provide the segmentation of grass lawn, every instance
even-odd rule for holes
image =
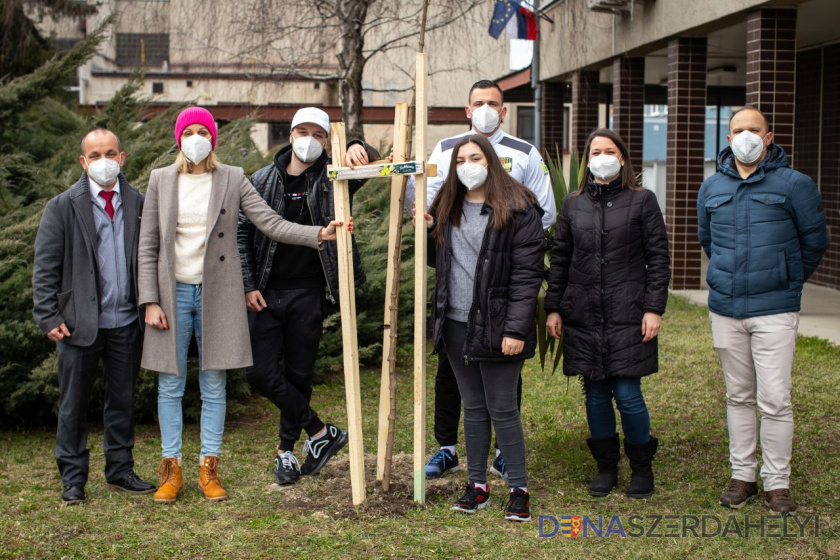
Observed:
[[[186,426],[184,440],[186,491],[173,507],[154,504],[150,495],[134,496],[107,490],[102,473],[101,426],[94,426],[90,439],[91,467],[87,504],[60,508],[60,481],[53,457],[54,430],[47,429],[0,433],[0,558],[116,557],[461,558],[815,558],[840,557],[840,416],[837,390],[840,350],[824,341],[800,338],[794,368],[794,407],[796,422],[791,490],[800,507],[797,519],[805,526],[806,538],[761,537],[754,526],[748,539],[736,535],[735,521],[742,531],[746,515],[755,526],[768,511],[759,499],[734,514],[715,504],[729,476],[723,380],[710,338],[707,311],[672,298],[660,338],[661,372],[643,381],[654,433],[661,441],[655,464],[657,491],[649,501],[630,500],[622,494],[629,478],[629,465],[622,461],[618,490],[605,499],[590,498],[586,489],[595,465],[585,446],[587,431],[580,385],[577,380],[541,373],[538,361],[532,359],[524,369],[523,417],[534,522],[516,525],[503,520],[504,485],[492,481],[492,505],[472,517],[449,512],[449,504],[459,496],[466,479],[465,469],[428,484],[429,501],[422,506],[411,503],[412,398],[410,348],[401,349],[394,488],[384,496],[368,474],[369,502],[358,509],[351,506],[346,450],[341,452],[320,475],[303,479],[297,486],[280,488],[272,483],[271,462],[277,429],[277,411],[263,398],[253,398],[242,414],[228,419],[221,473],[231,498],[225,503],[205,504],[195,485],[198,469],[198,425]],[[538,516],[604,515],[604,530],[615,515],[626,533],[653,531],[659,537],[539,538]],[[376,446],[379,368],[362,370],[365,447],[371,469]],[[140,476],[156,482],[160,443],[157,425],[138,426],[135,456]],[[345,427],[344,395],[340,375],[317,387],[313,401],[322,418]],[[669,536],[698,521],[705,521],[707,532],[720,533],[717,522],[733,531],[730,536]],[[427,449],[433,452],[432,419],[434,356],[428,366],[429,407]],[[779,517],[766,517],[766,533],[780,534]],[[814,537],[813,515],[819,515],[820,537]],[[787,534],[797,533],[797,525],[789,522]],[[663,518],[655,528],[656,516],[695,516]]]

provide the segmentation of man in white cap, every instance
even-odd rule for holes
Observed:
[[[468,97],[469,105],[464,110],[472,125],[469,131],[443,140],[436,145],[429,158],[429,164],[437,164],[437,175],[427,180],[427,208],[431,204],[447,177],[455,144],[466,135],[478,134],[488,138],[505,169],[515,179],[533,191],[543,211],[542,224],[544,229],[548,229],[556,220],[556,206],[548,172],[540,154],[536,147],[503,131],[501,125],[507,113],[501,88],[492,80],[480,80],[471,87]],[[460,421],[461,399],[454,373],[445,354],[439,354],[435,382],[435,401],[434,432],[440,448],[430,459],[425,468],[426,478],[439,478],[447,472],[458,468],[459,464],[456,449]],[[490,472],[506,478],[506,469],[504,460],[498,449]],[[408,182],[405,199],[406,209],[411,211],[415,196],[413,175]],[[517,390],[521,402],[521,376]]]
[[[254,364],[246,373],[252,389],[266,397],[280,409],[279,445],[274,460],[274,471],[278,484],[294,484],[301,474],[316,474],[347,441],[347,432],[321,420],[310,406],[315,363],[321,337],[326,294],[334,305],[338,296],[338,269],[336,244],[325,244],[321,250],[277,243],[262,234],[240,213],[238,241],[249,318],[250,334]],[[255,173],[250,179],[264,200],[284,219],[303,225],[327,224],[334,218],[333,184],[327,177],[327,168],[330,158],[325,149],[329,141],[329,116],[322,109],[311,107],[298,110],[292,121],[289,145],[278,151],[272,164]],[[345,165],[352,167],[380,159],[379,153],[361,140],[353,140],[348,143]],[[309,436],[304,445],[305,460],[301,466],[292,451],[303,429]],[[353,248],[355,281],[358,286],[366,280],[354,239]],[[350,181],[351,197],[365,181]],[[282,369],[279,364],[281,353],[283,358]]]

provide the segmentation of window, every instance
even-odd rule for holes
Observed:
[[[565,104],[563,112],[563,125],[562,148],[565,154],[569,151],[570,128],[571,124],[570,115],[570,106]]]
[[[169,34],[151,34],[117,33],[116,38],[116,62],[122,66],[138,66],[144,63],[148,66],[162,66],[169,58]]]
[[[51,42],[56,50],[60,52],[65,52],[69,50],[78,43],[80,39],[70,38],[54,38]]]
[[[535,142],[534,115],[534,106],[521,106],[517,108],[517,131],[516,136],[521,139],[532,144]]]
[[[163,94],[164,92],[164,83],[162,82],[153,82],[152,85],[152,93],[155,94]]]
[[[291,129],[290,122],[271,122],[269,128],[269,148],[285,145],[289,143],[289,137]]]

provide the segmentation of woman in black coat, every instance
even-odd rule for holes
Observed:
[[[651,465],[659,441],[650,435],[650,419],[641,390],[641,378],[658,371],[657,337],[666,305],[670,278],[670,262],[667,233],[661,212],[653,192],[638,186],[625,144],[618,135],[607,129],[598,129],[589,137],[585,152],[587,160],[582,188],[567,198],[557,223],[545,302],[549,334],[563,341],[565,376],[583,376],[587,416],[591,437],[586,441],[598,465],[598,473],[590,484],[590,495],[607,496],[616,484],[620,453],[613,399],[621,415],[625,451],[633,474],[626,495],[635,498],[647,498],[653,493],[654,481]]]
[[[536,344],[535,314],[539,289],[542,280],[545,242],[541,224],[541,211],[534,194],[507,174],[489,141],[479,134],[462,138],[455,146],[447,179],[425,215],[429,229],[429,264],[437,269],[433,311],[435,351],[446,353],[453,368],[464,405],[464,430],[468,461],[469,481],[462,497],[452,505],[452,510],[472,514],[489,504],[489,490],[486,479],[488,455],[493,427],[507,466],[510,493],[504,518],[513,521],[530,521],[530,498],[527,490],[524,437],[517,402],[517,385],[523,360],[534,356]]]

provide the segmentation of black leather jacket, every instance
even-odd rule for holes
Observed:
[[[255,290],[264,291],[266,286],[273,261],[277,243],[264,235],[240,211],[238,233],[238,243],[245,293]],[[314,225],[326,226],[334,219],[333,184],[327,177],[326,166],[331,161],[325,151],[321,156],[305,173],[308,195],[307,202]],[[261,169],[252,175],[250,180],[262,198],[282,217],[284,212],[285,167],[293,155],[290,144],[278,151],[273,164]],[[336,242],[326,242],[320,252],[320,258],[328,288],[330,302],[335,303],[338,297],[338,268]],[[356,286],[363,284],[366,279],[354,237],[353,243],[354,277]],[[380,159],[379,152],[364,143],[369,162]],[[354,193],[364,184],[365,180],[349,181],[351,201]],[[361,141],[353,140],[347,146]]]

